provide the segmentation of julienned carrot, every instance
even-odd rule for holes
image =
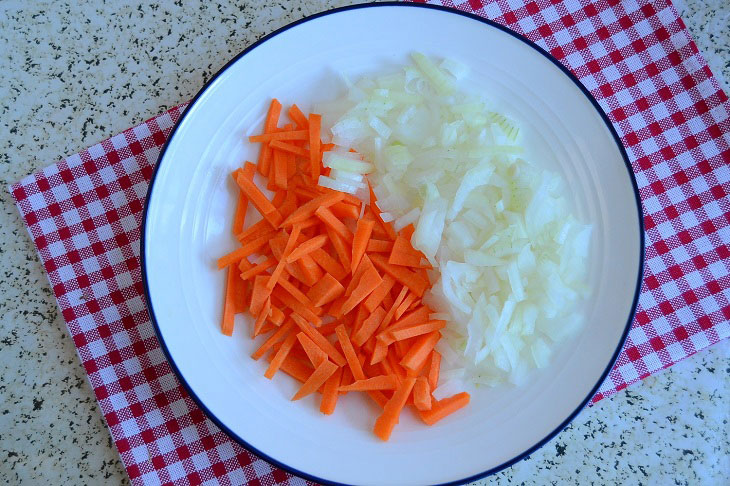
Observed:
[[[403,358],[399,364],[412,371],[418,371],[426,360],[441,336],[438,330],[425,335],[419,336],[415,343],[410,348],[408,352]]]
[[[286,259],[289,264],[294,262],[303,256],[310,254],[313,251],[317,249],[322,247],[327,241],[327,235],[319,235],[315,237],[308,240],[301,244],[297,247],[288,255]]]
[[[377,307],[363,322],[359,329],[357,331],[352,337],[354,344],[358,346],[361,346],[375,333],[386,314],[385,310],[381,307]]]
[[[221,327],[222,333],[231,337],[234,326],[235,310],[237,305],[235,299],[236,272],[232,267],[227,270],[226,286],[225,288],[224,307]]]
[[[431,393],[430,387],[427,379],[423,376],[419,376],[417,379],[413,389],[413,402],[415,407],[420,411],[425,411],[430,410],[432,406]]]
[[[297,334],[297,339],[307,355],[310,361],[315,368],[328,359],[327,354],[318,346],[302,331]]]
[[[374,430],[375,435],[384,441],[388,441],[393,429],[398,422],[401,411],[405,405],[415,383],[416,377],[407,377],[405,379],[385,405],[383,412],[378,418],[375,423]]]
[[[306,131],[308,138],[308,133],[309,123],[307,117],[304,115],[296,104],[293,104],[288,111],[289,116],[296,124],[298,130]]]
[[[365,376],[358,358],[356,354],[344,325],[340,324],[335,330],[337,335],[338,341],[354,378],[357,380],[363,380]]]
[[[329,415],[333,413],[335,409],[339,394],[338,391],[343,369],[342,367],[338,367],[334,374],[326,381],[323,389],[322,398],[320,406],[320,411],[324,414]]]
[[[271,379],[279,368],[289,352],[292,348],[296,340],[296,335],[292,333],[288,335],[279,349],[276,353],[274,357],[266,371],[264,375],[266,378]]]
[[[315,284],[314,284],[306,295],[315,307],[320,307],[334,300],[343,294],[344,294],[345,289],[338,280],[328,273],[327,273]]]
[[[248,162],[232,174],[240,190],[233,228],[241,247],[220,259],[219,264],[229,268],[226,282],[231,281],[224,300],[224,333],[232,330],[230,315],[247,310],[255,317],[254,335],[266,334],[263,344],[251,355],[256,360],[268,354],[267,378],[280,370],[303,383],[294,400],[316,391],[322,393],[321,413],[333,414],[338,395],[349,391],[365,393],[384,410],[375,427],[375,434],[387,440],[405,403],[414,404],[419,414],[429,412],[430,391],[437,387],[440,356],[433,348],[445,323],[429,319],[432,312],[420,299],[431,283],[424,257],[409,243],[414,230],[413,224],[396,233],[390,223],[384,223],[371,188],[371,204],[364,204],[354,196],[318,186],[319,172],[329,175],[331,169],[322,167],[322,153],[335,147],[320,141],[321,116],[306,116],[294,105],[287,111],[292,122],[278,126],[282,106],[273,99],[261,134],[249,138],[262,144],[258,167]],[[253,175],[257,169],[269,180],[263,184],[274,193],[269,200],[254,182]],[[247,205],[256,209],[264,219],[244,229]],[[438,418],[452,407],[446,400],[437,413],[424,417]]]
[[[334,277],[341,281],[346,277],[347,273],[343,266],[332,257],[328,253],[322,249],[317,249],[312,252],[311,255],[319,266]]]
[[[353,234],[342,221],[341,221],[326,207],[321,206],[315,211],[315,215],[319,218],[330,228],[348,243],[352,242]]]
[[[324,351],[328,354],[328,355],[337,365],[342,366],[346,365],[346,360],[338,350],[311,325],[296,313],[291,315],[297,326],[303,331]]]
[[[342,386],[338,389],[341,391],[358,391],[381,390],[392,390],[396,389],[398,383],[394,375],[381,375],[365,379],[360,379],[347,386]]]
[[[385,240],[374,239],[370,239],[367,246],[366,251],[369,253],[386,253],[390,254],[393,248],[394,244],[393,242]],[[373,226],[376,224],[373,220]]]
[[[320,173],[321,161],[321,142],[320,138],[321,124],[321,115],[317,114],[310,114],[308,119],[309,129],[310,161],[310,174],[313,181],[318,181]]]
[[[264,354],[283,338],[291,333],[292,329],[295,325],[294,320],[290,319],[280,327],[252,354],[252,358],[256,360],[260,359]]]
[[[358,219],[357,225],[353,240],[352,249],[351,271],[354,275],[355,270],[359,264],[368,246],[375,222],[362,219]]]
[[[384,272],[392,276],[393,278],[411,289],[418,297],[422,297],[424,292],[429,286],[428,282],[423,280],[421,276],[409,270],[408,268],[390,264],[381,254],[374,254],[370,255],[374,265]]]
[[[308,130],[294,130],[290,131],[285,131],[268,133],[257,135],[249,136],[249,142],[256,143],[269,142],[287,140],[306,140],[308,137]]]
[[[433,402],[430,410],[418,412],[420,417],[426,425],[432,425],[447,416],[466,406],[470,400],[470,395],[464,391],[455,395]]]

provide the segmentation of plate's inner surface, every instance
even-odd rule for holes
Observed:
[[[395,5],[339,11],[297,25],[274,36],[245,54],[215,79],[187,113],[162,158],[149,201],[144,248],[149,295],[155,320],[172,360],[196,397],[230,432],[260,452],[293,469],[330,481],[364,484],[428,484],[458,480],[482,473],[521,455],[559,427],[589,395],[609,364],[627,324],[639,271],[640,241],[637,207],[629,173],[614,138],[594,106],[566,74],[528,44],[486,23],[440,10]],[[466,87],[487,97],[495,108],[511,115],[522,125],[526,156],[560,172],[570,187],[570,196],[580,218],[594,225],[589,273],[593,296],[586,304],[586,325],[581,333],[557,352],[549,369],[534,374],[526,387],[477,390],[469,407],[432,427],[422,426],[406,411],[389,443],[381,443],[370,431],[378,410],[353,393],[341,398],[333,417],[319,414],[317,396],[293,404],[290,400],[298,385],[283,374],[270,381],[262,376],[267,364],[248,358],[259,342],[249,340],[249,322],[239,315],[233,339],[219,333],[224,274],[215,269],[215,259],[236,247],[230,229],[236,192],[228,174],[246,160],[256,161],[257,147],[246,143],[246,136],[259,131],[270,97],[278,97],[285,106],[295,101],[306,113],[313,102],[335,98],[342,88],[338,71],[353,79],[364,73],[386,72],[404,64],[414,49],[436,57],[452,57],[472,67]]]

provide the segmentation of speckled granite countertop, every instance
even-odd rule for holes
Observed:
[[[119,2],[90,0],[25,2],[6,0],[0,3],[0,175],[2,187],[62,157],[78,151],[192,97],[202,84],[235,54],[262,35],[303,16],[350,1],[237,2],[164,2],[164,6],[141,1]],[[124,484],[128,481],[31,242],[7,191],[0,189],[0,481],[5,484]],[[730,342],[725,341],[582,412],[564,432],[529,458],[478,484],[662,484],[713,485],[730,484]],[[730,80],[730,5],[726,0],[685,0],[677,5],[716,76]]]

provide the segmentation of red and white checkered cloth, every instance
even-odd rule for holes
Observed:
[[[455,6],[488,17],[521,33],[557,57],[591,91],[614,124],[630,156],[642,197],[647,238],[645,275],[637,315],[623,352],[594,401],[609,395],[730,335],[730,196],[730,105],[669,0],[542,1],[499,0],[495,2],[470,1]],[[162,145],[186,106],[182,105],[29,176],[10,188],[46,269],[56,297],[129,476],[134,484],[305,484],[246,451],[209,421],[182,387],[163,354],[145,308],[139,259],[142,209],[151,173]]]

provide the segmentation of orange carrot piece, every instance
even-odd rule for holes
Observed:
[[[227,272],[226,285],[224,296],[223,316],[222,317],[221,330],[224,335],[231,336],[234,328],[234,320],[236,307],[235,296],[237,273],[234,269],[229,268]]]
[[[431,392],[429,384],[426,378],[420,375],[417,379],[413,389],[413,401],[416,408],[420,411],[425,411],[430,410],[432,406],[431,397]]]
[[[269,277],[262,275],[255,276],[251,298],[250,309],[251,314],[257,317],[263,308],[265,301],[269,298],[270,292],[266,287],[266,283]]]
[[[349,313],[352,309],[366,298],[382,281],[382,279],[377,271],[373,268],[367,270],[362,276],[356,288],[352,292],[348,299],[343,305],[340,312],[343,314]]]
[[[284,322],[285,316],[283,312],[278,308],[271,304],[269,321],[276,326],[280,326]]]
[[[320,326],[322,322],[321,318],[317,315],[316,310],[306,306],[292,296],[281,287],[275,287],[271,294],[281,301],[283,305],[290,308],[295,313],[312,323],[316,326]]]
[[[308,337],[324,351],[337,365],[342,366],[346,365],[346,360],[343,356],[316,328],[312,326],[303,318],[295,313],[292,317],[299,328],[306,333]]]
[[[317,249],[322,247],[327,241],[327,235],[319,235],[302,243],[296,248],[286,257],[287,263],[292,263],[296,261],[303,256],[310,254],[313,251]]]
[[[386,240],[370,239],[366,248],[366,252],[371,253],[386,253],[390,254],[395,243]],[[373,220],[373,226],[375,223]]]
[[[470,395],[466,392],[462,392],[440,400],[434,401],[430,410],[426,411],[419,411],[418,414],[424,423],[431,426],[440,420],[466,406],[470,400]]]
[[[399,235],[394,242],[388,261],[392,265],[396,265],[412,267],[420,267],[423,256],[422,253],[414,249],[411,244],[410,241],[401,235]]]
[[[360,211],[359,206],[353,205],[343,200],[343,201],[330,206],[330,210],[337,218],[341,220],[348,219],[358,220]]]
[[[327,354],[319,347],[303,332],[299,332],[297,335],[298,340],[310,361],[315,368],[328,359]]]
[[[406,311],[417,298],[412,292],[409,292],[400,305],[399,305],[394,314],[394,317],[397,321]]]
[[[315,307],[306,295],[293,284],[286,279],[281,277],[277,283],[287,292],[293,297],[306,307],[310,309],[313,313],[317,313]]]
[[[296,340],[296,336],[293,332],[287,336],[287,337],[275,355],[264,375],[267,379],[272,379],[276,372],[280,367],[285,358],[292,348]]]
[[[393,341],[400,341],[443,329],[446,325],[446,321],[440,320],[433,320],[426,323],[404,328],[393,330],[386,330],[387,337]]]
[[[246,195],[249,200],[264,217],[275,226],[277,226],[282,222],[282,217],[274,206],[254,183],[243,175],[239,174],[236,181],[241,189]]]
[[[243,231],[248,204],[248,200],[244,193],[239,188],[239,193],[233,221],[232,230],[233,234],[236,235]],[[247,161],[244,167],[244,175],[252,179],[255,171],[255,166]]]
[[[353,238],[352,249],[351,271],[354,275],[355,270],[359,264],[366,250],[375,222],[362,219],[358,219],[357,224],[356,231]]]
[[[269,234],[265,234],[259,237],[231,252],[221,257],[217,261],[217,265],[219,269],[221,269],[232,264],[236,264],[245,258],[259,250],[267,244],[271,236],[270,232]]]
[[[293,396],[291,400],[294,401],[298,400],[316,391],[334,374],[338,367],[337,365],[327,360],[325,360],[320,364],[301,387],[297,393]]]
[[[347,286],[345,291],[345,295],[349,297],[353,291],[359,284],[363,274],[368,271],[377,271],[368,257],[364,255],[359,266],[357,268],[353,274]]]
[[[312,180],[316,183],[319,179],[321,163],[321,142],[320,138],[321,134],[321,115],[317,114],[310,114],[308,119],[309,129],[309,133],[310,173]]]
[[[278,281],[286,263],[286,258],[293,249],[300,234],[302,228],[298,225],[295,225],[292,229],[283,252],[279,261],[267,283],[267,289],[273,289]]]
[[[432,352],[429,367],[428,375],[427,375],[430,387],[432,390],[437,388],[439,379],[440,366],[441,362],[441,356],[439,352],[434,349]]]
[[[428,334],[419,336],[416,341],[411,347],[408,352],[399,363],[407,369],[413,371],[419,371],[440,338],[441,337],[440,332],[435,331]]]
[[[349,367],[342,367],[343,371],[341,379],[340,386],[346,386],[350,384],[354,381],[351,371]],[[338,394],[344,395],[348,393],[347,391],[340,391],[338,386]]]
[[[376,364],[380,362],[387,357],[388,349],[388,345],[384,341],[380,339],[376,339],[376,344],[371,356],[370,364]]]
[[[354,378],[357,380],[362,380],[366,378],[362,369],[361,364],[356,354],[344,325],[340,324],[335,330],[337,335],[338,341],[341,347],[346,360]]]
[[[248,139],[250,143],[269,143],[270,147],[272,142],[277,141],[290,140],[288,141],[297,140],[306,140],[308,136],[308,130],[292,130],[290,131],[282,131],[249,136]]]
[[[406,403],[416,381],[416,377],[407,377],[398,388],[385,405],[383,412],[376,421],[374,427],[374,432],[382,441],[388,441],[393,429],[399,420],[400,413]]]
[[[304,383],[314,371],[305,361],[292,355],[292,351],[281,364],[279,370],[294,378],[302,383]]]
[[[343,268],[347,269],[351,267],[350,257],[351,251],[348,244],[330,227],[326,227],[326,231],[338,257]]]
[[[300,207],[285,220],[280,225],[284,227],[303,221],[311,216],[315,215],[316,210],[321,207],[328,207],[344,199],[344,193],[338,192],[332,192],[317,197],[311,200]]]
[[[326,381],[323,389],[322,398],[320,406],[320,412],[327,415],[331,415],[334,412],[339,395],[338,390],[342,375],[343,369],[342,367],[338,367],[334,374]]]
[[[274,228],[268,220],[263,219],[248,228],[239,233],[236,237],[242,245],[247,243],[265,234],[274,234]]]
[[[315,216],[316,216],[345,241],[349,243],[353,241],[353,234],[342,221],[340,221],[327,207],[319,207],[315,212]]]
[[[305,255],[297,260],[296,264],[287,265],[287,270],[291,265],[299,269],[298,276],[291,272],[293,276],[310,287],[314,285],[323,278],[324,274],[323,272],[314,260],[310,255]]]
[[[290,335],[294,335],[293,333],[289,334],[296,323],[290,318],[285,324],[280,327],[252,354],[252,358],[256,360],[260,359],[263,355],[284,337]]]
[[[380,324],[378,329],[382,330],[388,327],[391,321],[394,316],[395,311],[405,297],[408,291],[407,287],[403,286],[403,287]]]
[[[311,255],[317,264],[328,273],[332,275],[336,279],[341,281],[346,277],[347,273],[343,266],[332,257],[328,253],[322,249],[317,249],[311,253]]]
[[[389,375],[380,375],[375,377],[359,379],[347,386],[338,387],[340,391],[360,391],[383,390],[395,390],[398,384],[395,376]]]
[[[327,272],[306,294],[314,306],[320,307],[334,300],[344,294],[345,289],[340,282]]]
[[[262,331],[264,324],[270,316],[271,304],[271,299],[267,298],[264,303],[263,307],[258,315],[254,324],[253,337],[255,337],[262,333]]]
[[[272,149],[273,158],[274,170],[274,185],[284,190],[288,189],[287,166],[287,161],[284,155],[281,151]],[[272,202],[272,204],[277,205]]]
[[[422,306],[417,309],[408,313],[390,327],[390,330],[394,330],[413,326],[430,321],[429,317],[432,312],[427,306]]]
[[[404,267],[389,264],[385,257],[380,254],[372,254],[370,258],[375,266],[382,271],[390,275],[396,280],[406,286],[419,297],[422,297],[424,292],[429,286],[428,282],[424,280],[417,274]]]
[[[309,159],[309,152],[308,150],[286,142],[278,140],[274,140],[269,143],[269,147],[273,149],[275,153],[278,151],[287,152],[304,158]]]
[[[373,335],[379,326],[386,314],[386,311],[381,307],[377,307],[370,315],[370,316],[365,319],[360,327],[352,337],[353,343],[358,346],[363,346],[368,339]]]
[[[385,295],[389,294],[396,281],[389,275],[385,274],[382,278],[381,284],[370,294],[363,304],[368,311],[373,312],[383,301]]]
[[[260,263],[241,273],[240,276],[242,280],[247,280],[260,274],[264,272],[270,268],[275,266],[277,262],[274,258],[268,257],[266,260]]]
[[[307,118],[302,112],[296,104],[292,104],[288,111],[289,117],[297,124],[297,129],[306,132],[303,134],[307,137],[303,140],[307,140],[309,135],[308,126],[309,128],[309,123]]]

